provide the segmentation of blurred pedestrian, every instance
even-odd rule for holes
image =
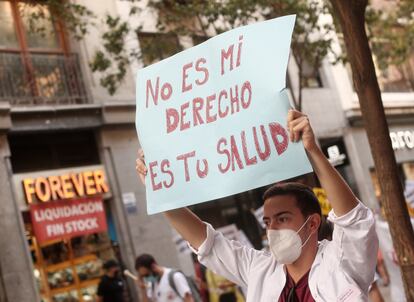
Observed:
[[[103,268],[105,271],[105,273],[101,279],[97,291],[97,302],[124,302],[124,297],[123,299],[124,291],[124,286],[125,288],[124,282],[121,277],[119,263],[115,260],[111,259],[104,263]]]
[[[385,283],[389,282],[390,290],[391,301],[405,302],[406,300],[402,277],[398,260],[392,241],[391,235],[388,224],[383,217],[377,216],[376,226],[376,230],[378,234],[380,247],[381,251],[382,251],[383,261],[386,267],[387,273],[388,274],[382,273],[381,277],[382,277]],[[411,222],[414,229],[414,217],[411,217]],[[384,268],[380,267],[379,271],[380,275]]]
[[[153,256],[148,254],[143,254],[138,256],[135,263],[135,267],[139,276],[138,284],[141,290],[141,302],[147,302],[149,301],[154,302],[194,302],[191,289],[185,276],[182,272],[158,265]]]

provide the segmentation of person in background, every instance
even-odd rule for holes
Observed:
[[[142,254],[136,258],[135,267],[139,277],[138,285],[140,288],[142,302],[194,302],[192,296],[190,287],[183,273],[169,268],[158,265],[153,256],[148,254]]]
[[[378,271],[383,281],[384,285],[388,284],[390,293],[391,301],[405,302],[406,300],[403,282],[397,256],[393,245],[388,223],[385,219],[385,215],[378,215],[376,221],[376,230],[378,234],[381,253],[382,257],[381,256],[383,265],[378,267]],[[414,217],[411,217],[411,222],[414,229]],[[385,273],[384,267],[386,267],[387,273]]]
[[[232,282],[219,275],[215,274],[214,272],[207,268],[206,273],[207,284],[209,290],[210,298],[209,302],[243,302],[244,300],[236,285]]]
[[[388,286],[390,282],[389,277],[388,271],[385,264],[383,256],[381,250],[378,251],[377,262],[377,271],[381,280],[381,284],[384,286]]]
[[[201,264],[198,260],[195,254],[192,254],[193,261],[195,274],[195,280],[199,289],[200,293],[200,297],[202,301],[203,302],[209,302],[209,294],[207,282],[206,277],[206,267]]]
[[[97,302],[124,302],[124,288],[125,286],[120,274],[120,268],[118,262],[112,259],[104,263],[103,267],[105,271],[105,273],[102,277],[98,286],[97,293]]]

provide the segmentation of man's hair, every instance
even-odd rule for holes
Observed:
[[[113,259],[111,259],[107,261],[103,264],[103,268],[106,270],[108,270],[114,267],[119,267],[119,265],[117,261]]]
[[[136,258],[135,265],[135,267],[138,271],[138,268],[143,267],[148,268],[146,269],[151,269],[153,264],[157,263],[156,262],[153,256],[148,254],[142,254]]]
[[[264,192],[263,196],[263,200],[265,201],[270,198],[275,196],[288,195],[295,197],[297,206],[300,210],[302,214],[305,218],[312,214],[317,214],[322,216],[321,212],[321,208],[317,198],[311,188],[307,186],[300,183],[292,182],[288,182],[286,183],[278,183],[273,185]]]

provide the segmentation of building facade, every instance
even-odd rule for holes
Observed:
[[[145,189],[140,183],[135,171],[135,161],[139,144],[136,137],[135,124],[135,92],[134,77],[131,73],[115,95],[111,96],[99,85],[99,78],[90,71],[89,66],[93,52],[99,48],[99,27],[91,27],[91,32],[82,42],[72,38],[60,21],[53,22],[45,20],[43,25],[47,30],[45,35],[31,31],[27,16],[37,10],[47,15],[49,10],[41,5],[34,7],[22,1],[0,1],[0,245],[0,262],[1,274],[0,297],[5,297],[0,301],[93,301],[97,284],[102,273],[102,262],[109,259],[118,259],[124,267],[134,272],[134,260],[137,255],[144,252],[152,253],[161,264],[182,269],[191,274],[191,259],[183,259],[176,250],[172,232],[162,215],[146,216]],[[46,239],[34,235],[34,228],[44,227],[52,207],[64,206],[84,212],[83,208],[75,207],[79,200],[92,202],[95,197],[101,201],[99,208],[104,210],[105,231],[99,230],[102,224],[93,220],[78,220],[70,222],[72,227],[81,233],[70,237],[56,224],[45,229]],[[122,8],[122,1],[103,1],[98,3],[84,2],[99,17],[108,12],[118,13]],[[128,279],[128,291],[125,296],[131,301],[138,301],[136,285]],[[30,209],[40,205],[47,218],[31,215]],[[98,219],[89,209],[90,219]]]

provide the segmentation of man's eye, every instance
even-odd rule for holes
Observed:
[[[288,217],[280,217],[279,220],[280,224],[281,223],[289,222],[287,221],[289,220]]]

